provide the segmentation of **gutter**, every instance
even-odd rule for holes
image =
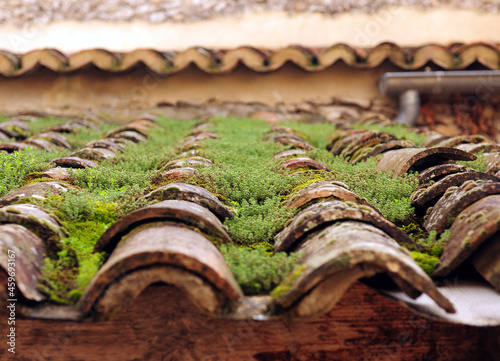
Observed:
[[[456,93],[467,93],[471,94],[478,100],[486,100],[496,92],[500,91],[500,71],[496,70],[479,70],[477,71],[440,71],[418,72],[392,72],[386,73],[380,78],[379,85],[380,92],[385,96],[393,96],[398,95],[400,99],[400,110],[394,122],[415,126],[419,114],[420,102],[419,94],[427,94],[438,95]]]

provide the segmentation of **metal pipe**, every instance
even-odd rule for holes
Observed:
[[[482,70],[478,71],[440,71],[418,72],[392,72],[386,73],[380,78],[379,89],[384,96],[397,95],[407,90],[415,90],[420,93],[431,94],[470,93],[482,99],[484,99],[495,92],[500,91],[500,71],[496,70]]]
[[[411,126],[415,125],[418,117],[420,104],[419,93],[437,95],[455,93],[468,93],[476,99],[484,101],[492,96],[496,92],[500,92],[500,71],[496,70],[481,70],[479,71],[440,71],[418,72],[392,72],[386,73],[380,78],[379,87],[381,93],[387,96],[396,95],[400,95],[400,110],[394,122],[406,124]]]
[[[410,126],[414,126],[416,124],[420,109],[420,98],[419,93],[415,90],[407,90],[400,94],[400,101],[399,112],[394,121],[401,124],[406,124]]]

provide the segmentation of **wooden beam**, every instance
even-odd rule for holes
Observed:
[[[16,359],[21,360],[142,360],[345,360],[453,360],[496,359],[495,346],[500,338],[500,328],[479,328],[450,324],[429,320],[411,312],[366,286],[358,282],[347,291],[334,309],[328,314],[319,318],[297,321],[244,321],[217,319],[201,314],[198,310],[179,289],[171,286],[152,286],[143,293],[130,308],[108,321],[82,323],[16,319]],[[10,359],[5,345],[0,348],[0,359]],[[3,336],[8,323],[4,320],[0,328]]]

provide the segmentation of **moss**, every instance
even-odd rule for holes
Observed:
[[[471,239],[472,241],[471,237],[467,236],[469,237],[464,238],[464,240],[462,242],[462,246],[463,248],[467,248],[471,247]]]
[[[406,233],[416,242],[417,242],[421,239],[427,238],[428,234],[427,233],[419,224],[415,222],[412,222],[408,224],[400,227],[399,227],[402,231]]]
[[[291,195],[309,186],[314,183],[325,180],[325,178],[321,176],[316,176],[318,177],[313,177],[295,187],[291,190],[290,195]]]
[[[473,161],[460,161],[456,162],[458,163],[471,168],[479,172],[485,172],[487,167],[489,163],[485,156],[484,155],[484,151],[475,154],[477,158]]]
[[[23,186],[25,186],[31,184],[37,183],[50,182],[57,181],[63,183],[70,184],[68,183],[60,180],[56,180],[52,178],[44,177],[40,177],[38,178],[34,178],[27,180],[26,179],[22,185]]]
[[[66,155],[70,152],[66,150],[61,151],[41,152],[37,149],[28,149],[19,152],[7,153],[0,152],[0,196],[3,196],[12,190],[21,187],[24,182],[24,178],[29,174],[35,172],[44,172],[50,168],[49,160]]]
[[[411,254],[412,257],[419,266],[431,277],[433,273],[439,264],[439,258],[436,256],[423,253],[416,251],[412,251]]]
[[[442,255],[444,248],[443,246],[439,246],[435,245],[437,246],[433,246],[430,251],[430,255],[434,256],[438,258]]]
[[[288,274],[284,280],[275,288],[271,292],[270,294],[273,299],[279,299],[283,297],[290,289],[295,282],[302,274],[307,268],[306,264],[295,267],[292,273]]]
[[[220,245],[220,249],[225,259],[244,293],[248,295],[265,294],[269,293],[275,286],[281,283],[283,279],[296,265],[301,255],[297,254],[288,255],[282,252],[273,253],[271,244],[265,242],[257,244],[254,244],[249,247],[238,247],[234,245]]]
[[[456,219],[456,217],[451,217],[447,219],[445,225],[446,229],[447,228],[451,227],[454,222]]]

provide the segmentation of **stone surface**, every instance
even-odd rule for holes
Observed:
[[[20,26],[28,22],[42,24],[64,19],[84,21],[96,20],[115,21],[129,21],[134,19],[152,23],[157,23],[167,21],[180,22],[202,20],[217,16],[241,15],[247,12],[261,12],[267,10],[285,11],[289,13],[312,12],[334,15],[349,12],[362,12],[371,13],[395,5],[405,5],[417,8],[426,8],[440,4],[450,4],[454,7],[492,12],[498,12],[500,8],[498,3],[485,0],[472,0],[464,2],[457,0],[448,1],[430,0],[423,1],[411,0],[381,0],[369,2],[361,2],[354,0],[341,1],[315,0],[306,1],[302,0],[269,0],[261,1],[257,0],[226,2],[218,0],[205,0],[201,2],[194,0],[181,1],[177,0],[171,1],[161,0],[145,3],[138,0],[110,0],[106,1],[92,0],[50,0],[46,1],[34,0],[7,0],[0,14],[0,23],[6,23],[15,24]]]

